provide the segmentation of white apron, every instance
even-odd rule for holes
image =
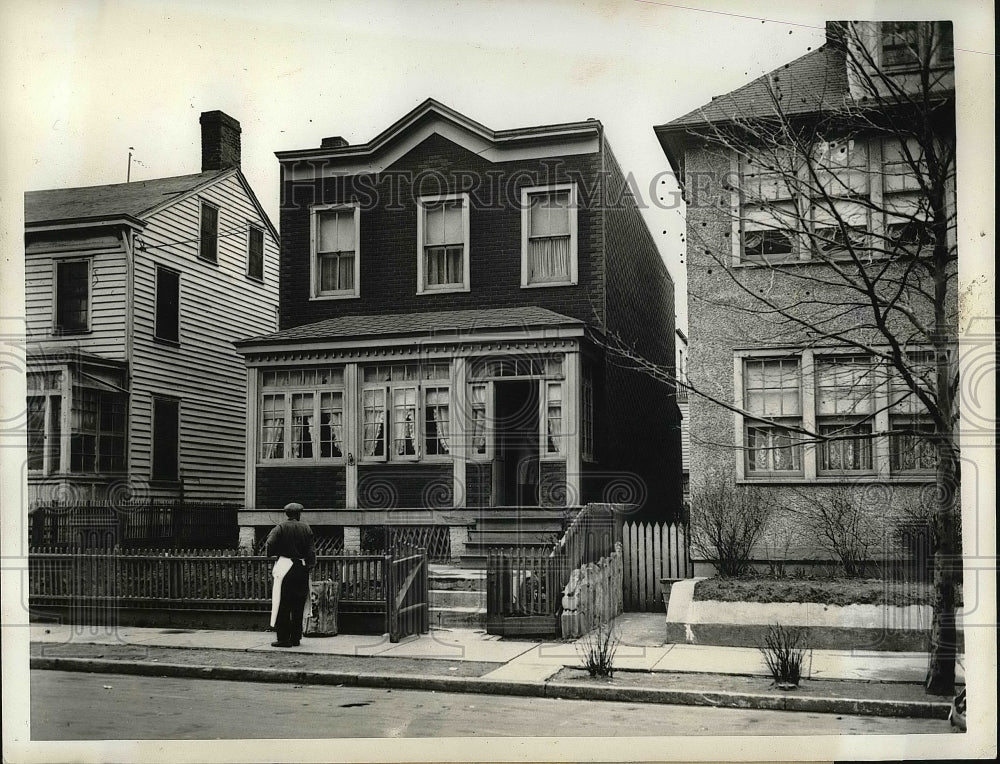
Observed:
[[[280,603],[282,581],[284,577],[293,566],[293,560],[286,557],[279,557],[273,566],[272,606],[270,624],[272,628],[276,626],[277,616]]]

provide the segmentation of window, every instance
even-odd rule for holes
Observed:
[[[450,398],[449,387],[428,387],[424,389],[425,401],[424,407],[425,417],[425,452],[428,456],[441,455],[446,455],[450,453],[449,438],[450,416],[449,412]]]
[[[180,275],[175,271],[158,266],[156,270],[155,319],[154,335],[156,339],[171,343],[179,343],[179,287]]]
[[[30,372],[26,375],[27,389],[27,466],[29,471],[50,474],[60,471],[62,420],[62,398],[60,394],[62,378],[62,372]]]
[[[210,262],[217,263],[218,259],[218,242],[219,208],[207,202],[201,202],[200,211],[200,226],[199,257]]]
[[[250,224],[248,230],[247,271],[247,276],[253,279],[262,281],[264,277],[264,230],[257,226]]]
[[[742,260],[757,262],[772,262],[790,259],[795,256],[795,241],[793,233],[799,226],[799,216],[793,188],[788,182],[795,174],[795,159],[792,152],[778,152],[774,156],[754,158],[741,157],[741,220]]]
[[[820,441],[818,471],[823,472],[870,472],[873,468],[872,448],[873,382],[873,364],[868,357],[837,356],[815,359],[816,388],[816,409],[818,433],[828,439]]]
[[[772,358],[751,356],[742,358],[743,378],[743,477],[750,479],[782,478],[829,479],[843,475],[918,478],[936,468],[933,422],[919,398],[887,362],[869,356],[810,349],[804,349],[793,357]],[[932,354],[910,349],[907,361],[923,389],[929,389],[934,370]],[[807,445],[792,427],[800,427],[819,436],[814,445]],[[804,396],[799,393],[804,384],[812,393]],[[772,420],[766,423],[755,420],[755,416]]]
[[[462,194],[433,197],[424,197],[418,200],[418,294],[430,291],[469,291],[469,214],[468,195]]]
[[[298,462],[343,458],[344,416],[344,379],[343,368],[324,368],[265,370],[260,373],[261,395],[259,441],[259,457],[261,461],[291,461]]]
[[[933,438],[934,426],[925,406],[897,371],[893,371],[889,376],[889,400],[890,454],[891,469],[895,472],[933,472],[936,468],[936,450]],[[929,376],[934,373],[933,355],[929,353],[916,353],[911,355],[910,361],[917,378],[917,384],[924,390],[930,389]]]
[[[179,480],[179,400],[154,397],[153,402],[152,452],[152,463],[151,476],[153,480],[174,481]]]
[[[745,418],[746,470],[751,475],[770,473],[793,473],[801,471],[801,447],[795,434],[780,424],[801,425],[801,379],[798,359],[747,359],[744,363],[744,406],[748,412],[777,422],[777,424],[761,423],[749,417]]]
[[[541,188],[522,189],[521,200],[522,210],[522,287],[568,285],[577,284],[576,195],[575,186],[570,184]]]
[[[85,332],[90,329],[90,305],[91,263],[89,259],[83,260],[62,260],[55,263],[56,274],[55,333],[62,334]]]
[[[923,66],[948,66],[954,62],[953,31],[951,22],[931,22],[894,21],[881,23],[881,64],[886,70],[901,69],[899,70],[917,69]]]
[[[359,269],[360,209],[356,206],[336,205],[338,206],[314,208],[312,212],[312,298],[346,298],[359,296]]]
[[[361,401],[363,458],[370,461],[414,461],[429,458],[450,456],[451,450],[450,365],[445,363],[371,365],[363,367]]]
[[[561,382],[546,383],[545,412],[545,422],[546,432],[544,453],[551,454],[564,454],[565,448],[563,430],[563,386]]]
[[[825,255],[865,245],[868,228],[868,206],[864,201],[869,192],[868,147],[867,142],[851,138],[842,138],[815,143],[813,163],[822,195],[818,193],[810,208],[810,220],[813,232],[812,245]]]
[[[469,385],[472,414],[472,450],[475,455],[485,456],[488,452],[487,412],[488,408],[488,386],[483,383]]]
[[[126,408],[127,400],[125,394],[102,391],[81,387],[74,387],[71,413],[70,468],[73,473],[120,472],[125,471]]]
[[[933,233],[930,226],[930,212],[927,198],[921,192],[921,177],[926,177],[927,169],[920,145],[915,139],[899,140],[895,138],[882,141],[882,171],[885,239],[882,246],[890,256],[905,253],[916,256],[923,248],[933,246]]]

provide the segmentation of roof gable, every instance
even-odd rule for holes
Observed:
[[[435,133],[491,162],[596,152],[602,125],[594,119],[577,122],[494,131],[433,99],[428,99],[367,143],[332,147],[276,152],[290,177],[297,178],[299,172],[315,173],[314,163],[304,167],[297,160],[321,160],[327,168],[342,174],[382,171],[429,137]]]

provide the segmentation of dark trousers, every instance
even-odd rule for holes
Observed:
[[[292,567],[286,574],[282,580],[281,589],[281,597],[277,614],[276,623],[277,641],[285,643],[296,644],[300,642],[302,635],[302,624],[305,605],[309,597],[309,589],[308,568],[299,560],[295,560]]]

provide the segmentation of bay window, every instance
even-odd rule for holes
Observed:
[[[74,387],[71,411],[70,468],[72,472],[123,472],[125,468],[126,413],[126,395],[83,387]]]
[[[544,453],[551,454],[565,454],[563,419],[563,384],[559,382],[550,382],[545,385],[546,394],[545,399],[545,444]]]
[[[450,364],[446,363],[365,365],[362,370],[362,457],[366,460],[416,461],[430,458],[450,456],[451,451]]]

